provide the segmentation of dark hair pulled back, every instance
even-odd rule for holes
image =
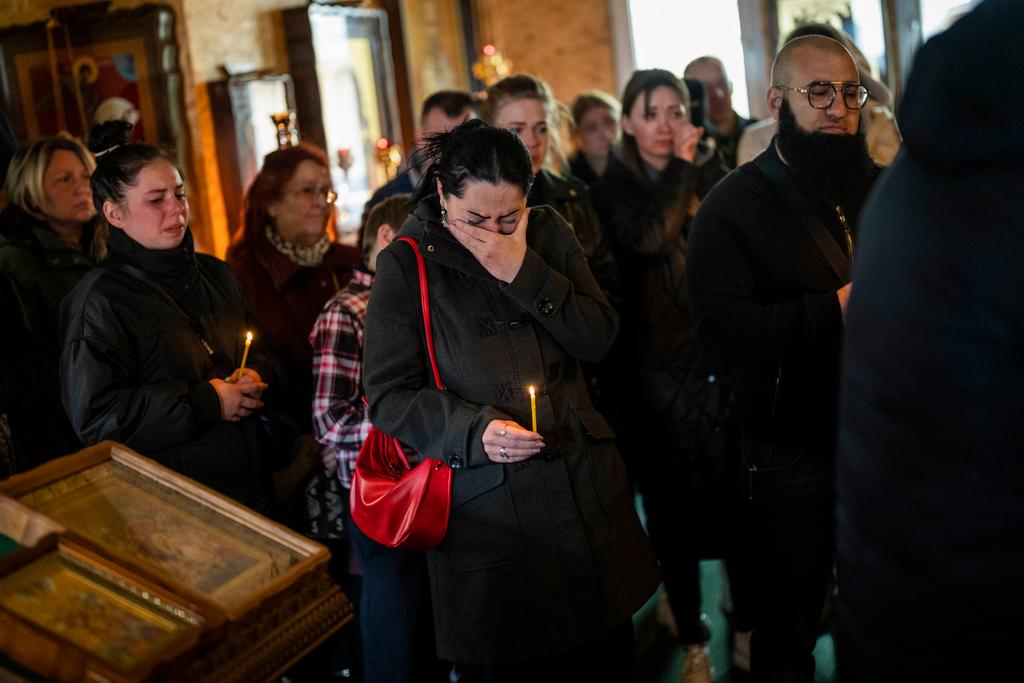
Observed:
[[[175,160],[163,149],[147,143],[133,143],[129,141],[133,125],[127,122],[118,120],[97,124],[90,129],[88,148],[96,157],[96,168],[91,175],[91,185],[94,203],[100,216],[103,216],[103,205],[105,201],[120,203],[124,200],[126,188],[134,186],[137,181],[137,177],[142,168],[157,160],[164,160],[176,165]]]
[[[416,195],[417,201],[436,193],[435,179],[439,179],[444,193],[462,198],[466,183],[483,181],[495,185],[506,182],[522,190],[524,196],[528,194],[533,182],[532,166],[528,150],[516,134],[508,130],[491,126],[475,118],[447,132],[428,136],[422,151],[423,157],[431,162]]]
[[[667,70],[655,68],[635,71],[625,86],[621,100],[622,117],[628,116],[637,100],[642,97],[645,111],[649,106],[651,93],[658,88],[665,87],[676,93],[685,109],[685,114],[689,116],[690,106],[690,100],[688,90],[680,79]],[[640,174],[642,166],[635,137],[623,131],[621,144],[623,160],[635,173]]]

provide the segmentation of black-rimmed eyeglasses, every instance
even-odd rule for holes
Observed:
[[[782,85],[777,85],[772,87],[799,92],[805,94],[811,107],[818,109],[826,109],[830,108],[841,91],[845,104],[848,109],[859,109],[863,107],[870,93],[864,85],[845,82],[814,82],[803,88],[794,88]]]

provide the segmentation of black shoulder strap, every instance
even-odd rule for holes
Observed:
[[[789,207],[796,214],[805,230],[813,240],[843,284],[849,283],[851,266],[850,260],[828,230],[810,203],[786,172],[776,154],[769,149],[756,157],[753,163],[778,190]]]
[[[204,348],[211,357],[215,354],[216,350],[212,344],[216,342],[215,338],[207,333],[203,325],[186,312],[162,285],[142,269],[128,263],[108,258],[103,261],[101,265],[108,270],[121,273],[141,281],[154,290],[167,302],[187,320]]]

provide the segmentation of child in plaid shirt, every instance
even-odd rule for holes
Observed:
[[[356,526],[348,513],[349,490],[356,459],[370,427],[363,400],[362,371],[364,322],[378,253],[391,242],[412,209],[408,193],[387,198],[370,211],[360,238],[368,269],[355,271],[351,280],[325,305],[310,335],[314,358],[313,430],[317,441],[324,446],[324,466],[336,472],[343,489],[346,525],[362,570],[362,583],[357,612],[363,652],[364,681],[447,681],[447,674],[435,658],[426,567],[424,553],[388,548],[367,538]]]
[[[377,256],[392,240],[409,212],[410,194],[395,195],[373,209],[367,219],[360,240],[367,265],[366,270],[356,270],[350,281],[325,304],[310,334],[313,356],[314,393],[313,402],[313,426],[316,439],[324,448],[324,465],[331,470],[335,470],[342,486],[349,489],[357,455],[368,433],[370,425],[362,399],[362,372],[363,330]]]

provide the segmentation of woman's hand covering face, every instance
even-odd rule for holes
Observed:
[[[526,234],[530,209],[526,208],[522,212],[513,231],[509,234],[494,232],[486,228],[477,226],[467,221],[458,219],[449,219],[449,228],[458,241],[472,253],[489,274],[507,284],[513,281],[521,268],[526,252]]]
[[[526,235],[529,211],[526,207],[526,196],[520,188],[507,182],[494,184],[483,181],[471,181],[464,184],[461,197],[444,194],[439,184],[441,203],[446,215],[446,226],[452,234],[481,264],[492,276],[505,283],[511,283],[521,268],[526,252]]]

